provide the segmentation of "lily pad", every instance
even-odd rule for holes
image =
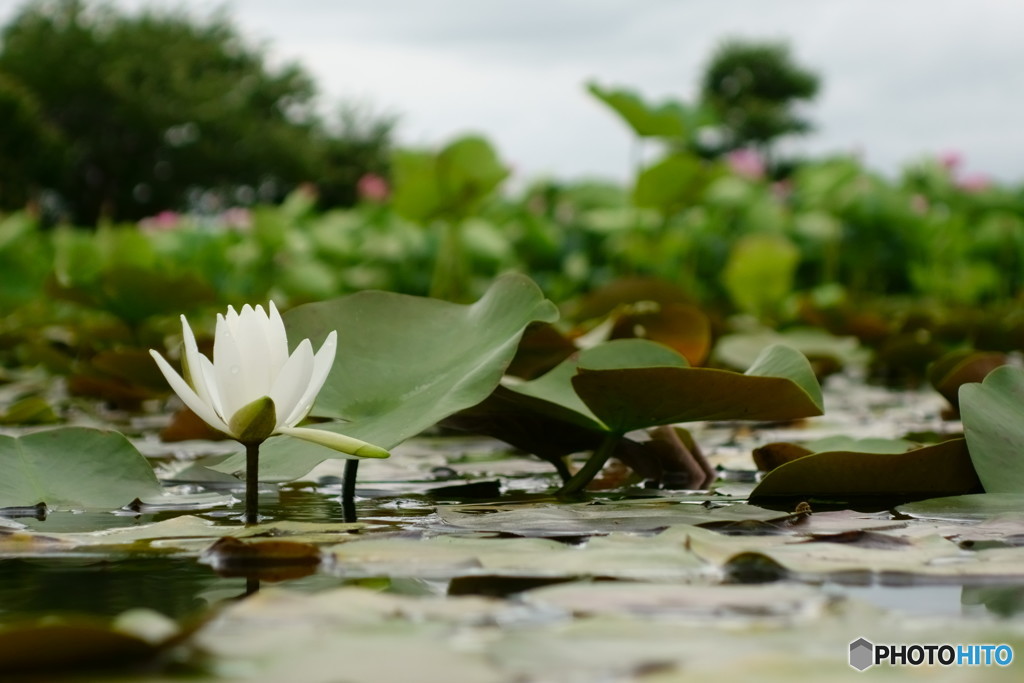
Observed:
[[[934,498],[902,505],[897,509],[902,513],[921,518],[964,521],[987,520],[997,515],[1008,513],[1018,513],[1024,509],[1024,492],[1020,493],[988,493]]]
[[[51,508],[74,507],[114,509],[127,505],[138,498],[147,503],[164,499],[164,491],[157,479],[150,464],[122,434],[112,431],[70,427],[39,432],[20,437],[0,436],[0,464],[5,474],[0,479],[0,507],[32,506],[42,502]]]
[[[781,345],[767,347],[745,374],[709,368],[665,367],[632,367],[622,364],[617,369],[581,364],[580,373],[571,380],[582,401],[612,430],[622,432],[658,425],[703,420],[758,420],[765,421],[788,420],[822,414],[824,410],[820,388],[805,357],[797,351]]]
[[[1024,493],[1024,387],[1024,369],[1004,365],[992,371],[982,383],[965,384],[960,388],[959,401],[965,435],[973,464],[986,493]]]
[[[657,343],[639,339],[619,339],[586,349],[536,380],[499,387],[491,397],[445,423],[460,428],[481,431],[552,462],[568,478],[558,459],[573,452],[595,449],[610,438],[619,438],[603,456],[613,454],[635,467],[636,458],[645,458],[628,439],[620,439],[626,432],[679,422],[718,419],[757,420],[786,420],[822,414],[823,407],[820,388],[805,357],[790,348],[779,346],[767,348],[746,374],[707,368],[691,368],[680,353]]]
[[[1007,363],[1007,356],[1002,353],[962,349],[949,353],[935,361],[928,370],[928,378],[933,387],[947,399],[955,410],[959,411],[959,388],[968,383],[982,382],[991,371]]]
[[[848,500],[859,498],[896,498],[910,500],[980,491],[980,483],[974,470],[963,438],[900,453],[836,451],[809,454],[781,465],[769,472],[751,494],[751,502],[762,502],[775,498],[810,497]]]
[[[389,449],[463,408],[479,403],[493,391],[514,355],[521,335],[531,321],[555,321],[558,312],[534,283],[524,276],[514,274],[500,277],[480,300],[469,306],[434,299],[374,291],[297,307],[284,316],[292,342],[307,338],[319,345],[330,331],[337,330],[339,353],[311,414],[340,419],[317,427],[345,434]],[[273,439],[261,449],[261,480],[290,480],[303,475],[335,452],[297,439]],[[235,455],[215,467],[227,473],[244,469],[244,455]]]

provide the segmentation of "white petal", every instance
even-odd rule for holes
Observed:
[[[228,426],[216,413],[211,406],[201,400],[188,384],[157,351],[150,350],[151,355],[157,363],[160,370],[170,385],[172,389],[186,405],[198,416],[212,427],[226,433],[230,433]]]
[[[229,319],[233,310],[229,309],[229,318],[218,315],[214,344],[214,356],[213,363],[216,385],[218,389],[225,420],[229,422],[235,411],[261,396],[248,394],[242,376],[245,370],[242,366],[242,360],[238,342],[232,332]],[[237,313],[234,317],[237,325]]]
[[[241,367],[240,380],[244,387],[244,394],[253,400],[268,395],[273,385],[276,374],[271,374],[266,332],[266,315],[262,315],[247,304],[243,308],[238,320],[237,329],[233,331],[241,359]]]
[[[199,359],[200,363],[200,368],[210,396],[210,404],[224,422],[227,423],[230,416],[226,415],[217,382],[213,363],[204,355],[200,355]]]
[[[331,331],[313,360],[313,370],[307,388],[293,410],[288,416],[284,424],[289,425],[295,425],[309,414],[316,397],[322,388],[329,374],[334,362],[337,344],[337,335],[335,331]]]
[[[277,427],[295,425],[287,422],[287,418],[295,411],[310,382],[314,367],[314,356],[310,342],[306,339],[302,341],[281,370],[269,395],[274,402],[277,412]]]
[[[239,315],[231,305],[229,305],[227,314],[224,316],[230,330],[233,332],[235,331],[238,321]]]
[[[286,332],[282,319],[272,299],[269,303],[269,313],[266,331],[267,343],[269,351],[269,361],[272,377],[277,377],[289,357],[289,350]]]
[[[286,427],[277,429],[277,433],[313,442],[349,456],[347,459],[360,458],[386,458],[390,455],[387,450],[352,437],[325,430],[304,428]]]
[[[185,379],[191,386],[202,401],[208,405],[213,406],[206,378],[202,370],[200,358],[202,355],[199,351],[194,335],[184,315],[181,316],[183,332],[183,339],[184,349],[188,371]]]

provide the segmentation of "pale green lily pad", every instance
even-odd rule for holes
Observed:
[[[739,504],[711,508],[694,504],[681,504],[667,500],[657,502],[639,501],[615,503],[604,503],[511,505],[495,504],[448,506],[438,508],[437,516],[447,525],[469,530],[511,533],[522,535],[551,537],[616,532],[650,532],[675,524],[697,524],[713,522],[767,522],[785,516],[777,511]]]
[[[1024,643],[1020,625],[1006,621],[996,624],[961,620],[909,618],[855,601],[814,597],[811,589],[789,584],[715,587],[711,590],[668,584],[604,583],[542,588],[526,592],[517,603],[474,597],[437,597],[385,595],[361,588],[340,588],[309,595],[274,588],[228,606],[184,643],[183,651],[203,653],[211,674],[263,683],[286,680],[296,683],[321,683],[340,674],[353,683],[412,679],[429,683],[486,683],[517,680],[558,681],[641,680],[646,683],[706,680],[755,680],[773,683],[832,680],[862,681],[864,676],[847,665],[848,644],[860,635],[884,644],[905,642],[909,631],[921,643],[1007,643],[1020,650]],[[1020,676],[1013,666],[928,668],[928,681],[1013,681]],[[904,680],[909,672],[903,668],[876,667],[869,676]],[[653,602],[659,589],[669,597],[664,607]],[[602,609],[614,600],[624,608],[614,614]]]
[[[0,534],[0,556],[17,557],[52,555],[64,551],[90,549],[118,549],[139,552],[147,547],[158,550],[183,550],[196,554],[221,537],[256,538],[264,537],[310,543],[335,544],[353,538],[349,533],[366,525],[360,524],[294,522],[285,520],[264,523],[250,527],[238,525],[221,525],[190,515],[181,515],[171,519],[149,524],[125,526],[86,532],[44,532],[22,529]]]
[[[810,514],[789,514],[745,504],[712,505],[700,504],[680,504],[678,500],[666,498],[566,504],[535,503],[530,505],[493,503],[456,505],[439,507],[436,514],[444,525],[467,530],[554,538],[619,532],[652,533],[672,526],[685,525],[702,526],[730,533],[783,534],[802,536],[882,529],[902,529],[907,523],[884,515],[846,511],[829,511]]]
[[[118,432],[77,427],[67,427],[38,432],[19,437],[0,436],[0,464],[5,474],[0,479],[0,507],[32,506],[43,502],[50,508],[116,509],[138,501],[156,506],[203,506],[226,503],[231,497],[215,494],[185,495],[169,493],[159,483],[150,464],[126,438]]]
[[[944,537],[935,535],[909,539],[890,548],[862,547],[854,544],[825,542],[811,543],[782,536],[727,536],[696,527],[689,530],[683,527],[675,527],[662,534],[664,540],[675,538],[683,541],[701,558],[712,564],[724,565],[741,554],[750,553],[764,557],[798,576],[831,576],[870,575],[915,577],[939,580],[960,580],[990,578],[1024,578],[1024,548],[994,548],[971,552],[961,549],[958,544]]]
[[[957,496],[941,497],[900,505],[898,509],[902,513],[926,519],[977,521],[989,519],[997,515],[1024,511],[1024,493],[985,493]]]
[[[1024,369],[1012,366],[1002,366],[989,373],[983,382],[965,384],[960,387],[959,405],[971,459],[986,493],[1024,493],[1024,410]]]
[[[534,283],[524,276],[514,274],[500,277],[480,300],[470,305],[385,292],[364,292],[330,301],[301,306],[288,312],[284,319],[293,343],[309,337],[316,347],[332,329],[338,332],[337,358],[312,414],[344,420],[316,425],[320,429],[339,432],[389,449],[453,413],[480,402],[493,391],[513,356],[522,333],[530,321],[555,321],[558,312]],[[294,439],[274,438],[261,447],[260,472],[262,480],[290,480],[304,475],[325,459],[340,456],[327,448]],[[240,453],[215,466],[217,470],[231,472],[244,470],[244,456]]]
[[[731,617],[740,617],[747,620],[821,616],[831,602],[826,594],[810,586],[799,584],[775,584],[770,591],[759,585],[689,585],[674,583],[597,582],[593,583],[574,582],[533,589],[524,594],[524,601],[532,605],[557,608],[578,615],[605,614],[609,615],[638,614],[716,620]]]
[[[709,576],[708,567],[680,543],[660,543],[648,538],[624,534],[614,534],[610,536],[591,538],[584,547],[569,546],[554,540],[542,538],[491,538],[479,536],[443,536],[421,539],[392,538],[359,540],[329,549],[334,559],[334,571],[344,576],[413,576],[439,578],[476,575],[550,577],[586,577],[595,576],[642,580],[683,580]]]

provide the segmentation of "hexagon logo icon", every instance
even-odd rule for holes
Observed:
[[[873,659],[873,651],[874,647],[871,642],[862,637],[850,643],[849,648],[849,665],[859,671],[863,671],[870,667],[874,664]]]

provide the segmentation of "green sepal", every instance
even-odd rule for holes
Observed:
[[[234,438],[242,444],[261,443],[273,433],[276,426],[276,409],[273,401],[269,396],[264,396],[242,407],[231,417],[228,425]]]

